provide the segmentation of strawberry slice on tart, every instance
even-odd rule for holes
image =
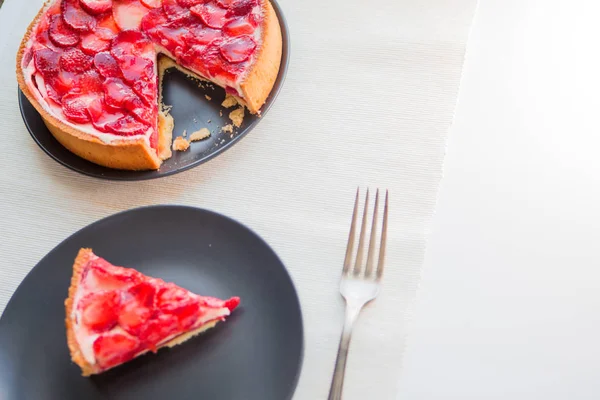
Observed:
[[[225,300],[197,295],[172,283],[168,283],[160,279],[147,276],[133,269],[116,266],[97,256],[89,249],[81,249],[75,259],[69,295],[65,302],[67,340],[72,359],[81,369],[84,376],[101,373],[131,360],[150,351],[154,352],[163,347],[171,347],[184,342],[196,335],[215,326],[217,322],[222,321],[239,305],[240,299],[236,297]]]

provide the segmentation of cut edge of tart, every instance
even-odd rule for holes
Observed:
[[[71,281],[65,305],[66,316],[65,321],[68,347],[70,351],[72,361],[81,368],[83,377],[98,374],[118,366],[151,351],[155,352],[164,347],[174,347],[215,326],[219,321],[223,321],[239,304],[240,300],[236,297],[225,300],[197,295],[171,283],[144,275],[133,269],[115,266],[95,255],[91,249],[81,248],[74,262]],[[123,308],[131,304],[124,301],[123,294],[119,293],[119,311],[111,317],[118,319],[111,323],[110,318],[102,317],[94,319],[94,328],[84,324],[90,310],[85,309],[86,299],[93,295],[102,295],[122,290],[127,296],[128,290],[144,284],[154,285],[161,290],[175,290],[184,294],[182,302],[188,301],[187,296],[199,302],[197,314],[185,313],[186,324],[190,325],[187,330],[181,328],[181,320],[176,325],[180,328],[169,331],[160,331],[160,318],[166,314],[171,318],[174,314],[156,312],[145,320],[144,325],[132,325],[137,330],[137,337],[129,326],[123,327],[121,320],[129,321],[127,311],[123,312]],[[93,291],[83,293],[84,280],[94,266],[94,262],[102,263],[100,268],[114,268],[118,274],[121,270],[134,276],[136,280],[128,286],[117,289]],[[138,343],[128,353],[113,355],[109,362],[103,363],[96,352],[96,343],[107,338],[121,337]],[[153,336],[153,343],[142,339],[147,327],[154,322],[163,336]],[[94,340],[85,344],[92,346],[87,351],[81,341],[90,337]],[[200,311],[215,311],[208,316]],[[159,297],[159,293],[153,292],[153,298]],[[99,346],[99,351],[104,352],[107,350]],[[100,308],[110,311],[110,306]],[[193,322],[191,318],[196,316],[199,318]],[[141,314],[135,309],[135,315]],[[184,309],[190,304],[186,302]]]
[[[17,54],[17,78],[19,86],[24,94],[41,116],[45,124],[51,133],[62,145],[75,154],[96,164],[110,168],[129,170],[157,170],[163,161],[171,157],[173,120],[166,110],[162,102],[162,85],[165,68],[175,67],[193,78],[214,83],[220,86],[217,82],[191,70],[175,61],[173,56],[161,45],[153,44],[156,52],[155,62],[155,73],[158,78],[157,86],[158,110],[157,119],[154,123],[156,137],[152,138],[152,133],[136,134],[128,137],[110,133],[90,134],[84,127],[52,111],[51,100],[38,89],[35,77],[29,76],[23,62],[33,56],[30,47],[37,28],[46,12],[60,0],[48,0],[42,7],[27,29]],[[257,30],[260,38],[252,63],[244,74],[244,78],[238,82],[236,99],[252,113],[260,116],[260,110],[273,88],[280,68],[282,51],[282,35],[279,20],[272,5],[269,0],[257,0],[262,8],[263,18]],[[169,58],[172,63],[160,63],[160,58]],[[109,138],[104,141],[103,136]]]

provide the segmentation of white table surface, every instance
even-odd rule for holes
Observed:
[[[600,218],[600,123],[598,119],[600,78],[598,2],[586,1],[520,0],[481,0],[471,34],[455,121],[449,136],[444,175],[430,237],[421,284],[403,365],[400,399],[528,399],[600,399],[600,254],[597,243]]]
[[[81,176],[54,162],[38,148],[28,134],[18,111],[14,59],[21,37],[43,0],[7,0],[0,11],[0,119],[5,140],[0,141],[0,218],[3,236],[0,242],[0,313],[19,284],[35,264],[62,240],[85,225],[113,213],[143,205],[173,203],[209,208],[234,218],[251,227],[274,248],[292,275],[302,304],[305,327],[305,359],[295,399],[317,400],[327,397],[345,309],[338,286],[356,186],[387,187],[391,192],[386,279],[380,297],[362,313],[354,334],[346,379],[345,400],[395,399],[406,337],[425,253],[425,230],[434,210],[442,169],[447,135],[455,110],[466,42],[477,0],[379,0],[375,6],[363,0],[279,0],[290,27],[292,41],[291,62],[284,88],[269,113],[249,136],[220,156],[199,167],[171,177],[147,182],[109,182]]]

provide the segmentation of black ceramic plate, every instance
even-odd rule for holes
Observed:
[[[290,400],[297,384],[303,356],[303,329],[300,305],[292,281],[281,261],[265,242],[249,229],[230,219],[210,211],[180,206],[153,206],[120,213],[97,222],[72,235],[53,250],[28,274],[11,299],[0,320],[0,398],[4,400],[22,399],[31,400],[159,399],[264,400]],[[144,273],[173,282],[200,294],[225,298],[236,295],[241,297],[242,304],[225,322],[177,347],[161,350],[156,354],[148,354],[100,375],[89,378],[82,377],[79,368],[71,362],[66,340],[64,323],[65,313],[63,303],[67,295],[74,257],[80,247],[92,247],[95,253],[115,264],[133,267]]]
[[[140,180],[153,179],[178,173],[199,165],[218,155],[232,146],[253,129],[266,114],[272,105],[284,82],[289,60],[289,38],[287,25],[281,9],[275,0],[271,0],[281,25],[283,41],[283,50],[280,70],[272,92],[261,110],[262,117],[253,116],[247,112],[241,127],[235,129],[233,135],[221,132],[220,127],[230,123],[229,114],[234,108],[226,109],[220,106],[225,97],[225,91],[221,88],[211,85],[203,85],[199,87],[197,81],[189,79],[179,71],[172,69],[165,75],[163,89],[164,104],[173,106],[171,113],[175,121],[174,137],[181,136],[184,130],[190,133],[204,127],[208,128],[213,134],[209,139],[192,143],[189,150],[185,152],[174,152],[173,157],[168,160],[156,171],[125,171],[111,169],[96,165],[77,156],[66,149],[50,134],[39,114],[20,90],[18,94],[21,113],[27,128],[35,141],[49,156],[70,169],[94,177],[115,180]],[[207,100],[206,96],[210,96],[211,100]]]

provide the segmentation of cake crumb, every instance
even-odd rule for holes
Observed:
[[[222,110],[220,110],[219,113],[222,118],[223,115]]]
[[[193,142],[203,140],[211,136],[211,135],[210,131],[206,128],[201,128],[200,130],[193,132],[190,136],[190,141]]]
[[[182,134],[183,137],[186,137],[187,135],[187,130],[184,130]]]
[[[232,133],[233,131],[233,125],[231,124],[227,124],[221,128],[221,132],[227,132]]]
[[[209,101],[213,100],[212,99],[210,96],[206,95],[205,94],[205,98]]]
[[[238,104],[237,100],[232,96],[228,94],[226,94],[226,98],[224,100],[221,105],[226,108],[230,108]]]
[[[243,121],[244,117],[244,107],[237,108],[239,109],[234,110],[229,114],[229,118],[231,119],[233,123],[236,127],[240,127]]]
[[[210,124],[212,122],[211,119],[208,119],[207,122],[208,123]]]
[[[173,150],[178,151],[185,151],[189,148],[190,144],[189,143],[185,138],[181,137],[177,137],[173,142]]]

